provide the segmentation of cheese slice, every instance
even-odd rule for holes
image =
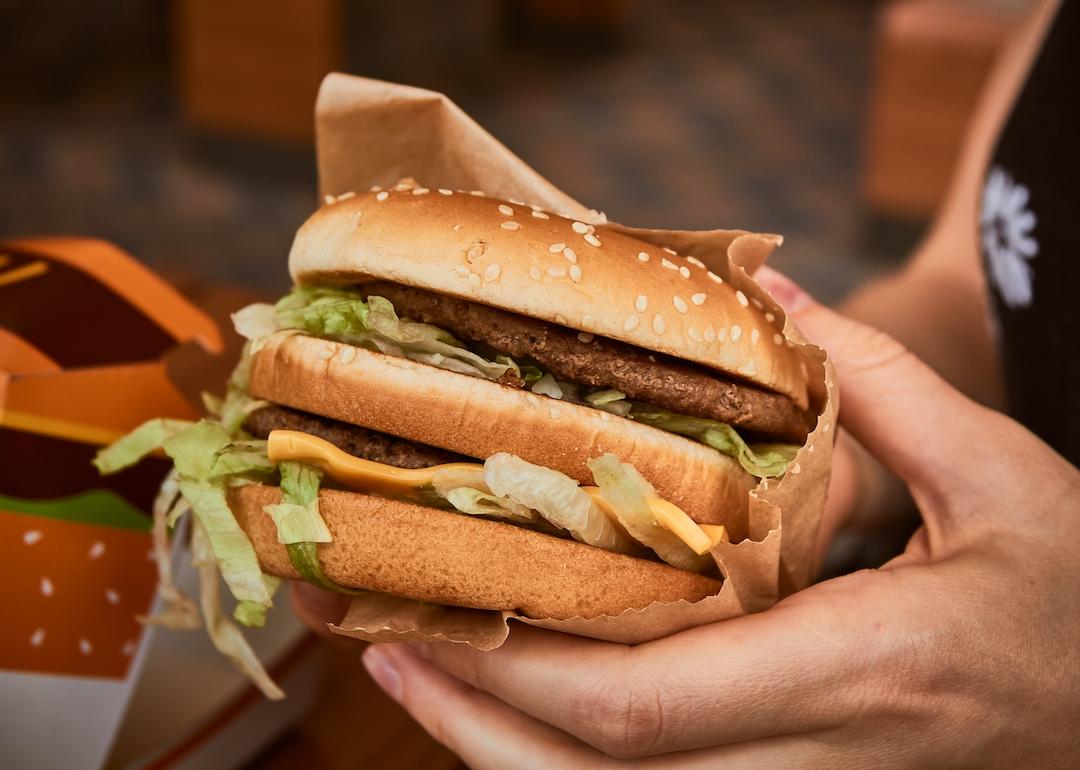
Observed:
[[[463,471],[482,472],[484,466],[474,463],[448,463],[420,469],[403,469],[350,455],[324,439],[303,432],[290,430],[272,430],[268,438],[268,457],[272,462],[297,461],[315,466],[339,483],[352,488],[390,496],[399,495],[431,485],[435,474],[441,471]],[[677,506],[665,500],[653,497],[648,503],[659,526],[671,532],[699,555],[707,553],[719,542],[728,540],[725,527],[716,525],[699,525]],[[600,509],[612,520],[617,520],[609,502],[603,497],[598,487],[586,486],[582,489],[589,494]]]

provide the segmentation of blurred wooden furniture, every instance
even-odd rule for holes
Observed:
[[[327,72],[344,67],[344,33],[342,2],[332,0],[175,0],[172,13],[178,99],[185,118],[195,127],[224,133],[287,141],[310,141],[314,135],[313,108],[319,83]]]
[[[863,190],[866,203],[876,213],[914,219],[931,216],[947,187],[968,121],[975,107],[983,84],[1001,48],[1023,14],[1025,3],[982,0],[893,0],[882,7],[878,27],[865,151]]]

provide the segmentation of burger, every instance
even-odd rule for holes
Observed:
[[[159,515],[169,523],[189,509],[195,514],[195,548],[220,571],[238,601],[236,617],[258,624],[278,578],[306,580],[332,590],[381,592],[437,604],[508,611],[551,620],[616,614],[656,602],[695,601],[719,592],[722,581],[712,549],[748,535],[748,493],[762,477],[781,477],[816,421],[803,352],[784,335],[782,311],[740,270],[714,272],[699,260],[641,240],[616,228],[569,219],[526,204],[459,190],[429,189],[407,181],[395,187],[333,197],[299,229],[288,261],[295,288],[274,305],[253,305],[233,315],[237,330],[250,340],[224,399],[207,399],[212,418],[193,424],[149,424],[101,454],[98,467],[110,472],[161,445],[175,464]]]

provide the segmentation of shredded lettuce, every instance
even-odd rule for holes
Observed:
[[[498,453],[488,458],[484,465],[484,479],[492,494],[498,497],[508,497],[520,504],[537,512],[555,527],[566,531],[579,541],[613,551],[630,554],[637,553],[640,549],[617,525],[613,524],[575,480],[557,471],[529,463],[509,453]]]
[[[153,503],[152,510],[153,523],[151,531],[152,544],[158,575],[158,593],[164,605],[164,609],[152,616],[139,616],[138,620],[147,624],[158,625],[176,630],[196,628],[201,625],[197,608],[192,600],[183,593],[173,580],[170,544],[168,534],[169,523],[187,510],[186,503],[179,492],[179,476],[174,467],[167,475]]]
[[[674,433],[692,438],[724,454],[735,458],[748,473],[762,478],[782,476],[800,448],[796,445],[775,443],[748,445],[732,426],[714,420],[677,414],[652,405],[633,402],[629,417],[637,421]]]
[[[463,513],[503,519],[515,523],[531,524],[536,522],[537,517],[531,509],[506,496],[497,496],[471,487],[458,487],[447,491],[446,499],[456,510]]]
[[[203,402],[209,414],[217,419],[228,434],[234,436],[240,434],[244,420],[254,411],[269,404],[269,402],[252,398],[248,392],[248,388],[254,352],[261,339],[250,341],[245,345],[238,362],[227,384],[226,397],[222,400],[208,393],[203,393]]]
[[[162,446],[166,439],[191,426],[191,421],[159,418],[147,421],[109,446],[99,451],[92,462],[102,475],[109,475],[136,464],[152,452]]]
[[[218,582],[218,569],[211,539],[196,519],[192,535],[192,549],[193,561],[198,571],[200,587],[200,605],[209,636],[216,649],[229,658],[237,668],[247,675],[268,699],[279,700],[284,697],[284,692],[273,682],[239,629],[224,615],[221,609]],[[243,601],[237,605],[236,617],[239,621],[248,620],[259,626],[260,610],[251,604]],[[260,618],[265,619],[265,609]]]
[[[689,571],[700,572],[714,562],[707,556],[699,556],[675,535],[658,524],[648,504],[648,498],[657,496],[655,490],[632,465],[620,462],[614,454],[608,453],[598,458],[588,460],[588,465],[603,496],[612,506],[620,523],[632,537],[652,550],[664,561],[671,565]]]
[[[263,508],[272,518],[276,526],[279,542],[285,545],[304,542],[331,542],[331,535],[319,512],[317,498],[322,472],[313,466],[297,462],[286,461],[279,464],[283,502]]]
[[[210,471],[209,479],[227,478],[228,483],[235,484],[239,481],[254,478],[262,480],[276,471],[276,466],[267,456],[267,442],[262,440],[232,442],[216,452]]]

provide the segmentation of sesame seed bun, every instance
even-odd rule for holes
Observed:
[[[506,451],[533,463],[558,470],[587,485],[593,482],[586,461],[609,451],[633,465],[653,484],[661,495],[682,508],[699,523],[724,524],[736,542],[747,534],[748,492],[756,481],[732,459],[695,441],[596,409],[563,401],[349,345],[296,334],[280,334],[270,338],[254,357],[248,389],[254,397],[481,459]]]
[[[721,581],[658,563],[615,553],[498,522],[351,492],[322,490],[318,503],[333,539],[317,548],[324,574],[341,585],[384,592],[433,603],[516,612],[530,617],[562,619],[618,614],[629,608],[642,608],[654,602],[696,601],[719,592]],[[280,502],[280,489],[261,485],[249,485],[230,489],[229,506],[252,541],[264,571],[286,578],[299,578],[277,536],[276,528],[264,506]]]
[[[781,312],[743,275],[738,276],[739,288],[701,264],[602,225],[594,226],[519,204],[456,191],[408,188],[344,195],[317,211],[298,231],[288,262],[297,283],[358,283],[379,279],[455,296],[675,356],[786,395],[804,409],[808,404],[808,376],[798,351],[784,339]]]

